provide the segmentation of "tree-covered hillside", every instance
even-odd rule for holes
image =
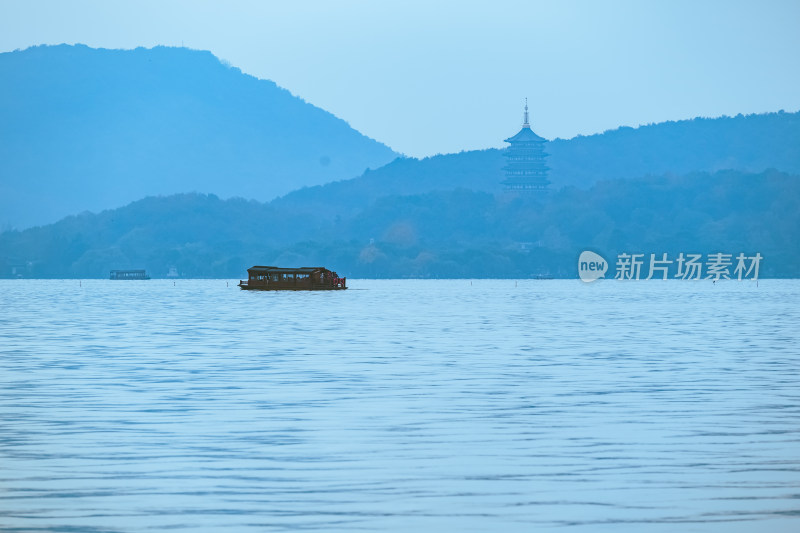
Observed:
[[[751,172],[760,172],[770,168],[796,174],[800,173],[800,112],[788,113],[782,112],[733,117],[701,118],[647,125],[636,128],[623,127],[596,135],[576,137],[568,140],[557,139],[549,143],[551,174],[556,185],[588,186],[598,180],[635,177],[668,173],[681,174],[699,171],[712,172],[729,169]]]
[[[106,277],[112,268],[146,268],[155,277],[165,276],[171,266],[187,277],[238,277],[252,264],[326,265],[349,277],[527,277],[535,275],[575,277],[577,257],[582,250],[592,249],[612,258],[618,253],[761,253],[764,257],[761,276],[800,277],[800,176],[771,171],[755,174],[727,171],[599,182],[588,189],[565,188],[546,197],[516,197],[458,188],[415,194],[385,196],[356,208],[342,197],[342,203],[331,202],[326,212],[299,211],[282,202],[263,203],[238,199],[224,200],[212,195],[189,194],[148,198],[118,209],[69,217],[53,225],[0,234],[0,275],[10,277],[13,269],[27,277]]]

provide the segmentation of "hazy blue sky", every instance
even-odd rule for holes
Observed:
[[[150,47],[161,44],[206,49],[256,77],[271,79],[300,97],[347,120],[353,127],[401,152],[414,156],[498,146],[520,126],[523,98],[529,97],[534,131],[548,138],[589,134],[621,126],[702,116],[800,109],[800,1],[612,1],[511,1],[285,2],[138,1],[134,2],[0,0],[0,52],[38,44],[83,43],[95,47],[118,48]]]

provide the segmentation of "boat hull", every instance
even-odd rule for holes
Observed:
[[[242,290],[265,291],[337,291],[346,290],[348,287],[324,287],[326,286],[318,287],[277,287],[273,286],[269,287],[259,286],[252,286],[245,284],[240,284],[239,286]]]

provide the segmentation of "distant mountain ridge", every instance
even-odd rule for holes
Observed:
[[[623,178],[636,178],[648,175],[681,174],[727,170],[758,172],[773,169],[800,175],[800,112],[788,113],[779,112],[735,117],[704,118],[655,124],[633,128],[624,127],[589,136],[581,136],[567,140],[557,139],[546,143],[553,191],[565,186],[589,188],[599,181]],[[502,193],[503,150],[489,149],[434,156],[422,159],[402,158],[355,178],[301,189],[274,201],[275,205],[290,205],[298,210],[336,215],[335,209],[357,209],[386,195],[404,195],[462,188],[496,194]]]
[[[37,46],[23,50],[0,54],[0,189],[0,228],[52,222],[70,214],[121,206],[148,195],[196,191],[266,200],[301,187],[357,176],[369,167],[377,168],[397,157],[390,148],[353,130],[346,122],[300,99],[268,80],[259,80],[221,62],[209,52],[163,47],[129,50],[93,49],[82,45]]]
[[[779,111],[770,113],[692,119],[645,125],[636,128],[622,127],[599,134],[576,137],[568,140],[556,139],[547,144],[547,149],[550,153],[549,163],[553,181],[559,185],[588,186],[599,180],[636,177],[668,173],[679,174],[702,171],[736,170],[747,172],[761,172],[770,168],[790,173],[800,173],[800,111],[791,113]]]
[[[198,192],[265,201],[283,195],[276,203],[293,206],[299,212],[321,212],[340,217],[342,210],[357,210],[383,196],[416,194],[461,188],[492,193],[501,193],[503,151],[495,149],[440,155],[422,159],[400,158],[387,147],[358,133],[338,118],[299,99],[270,82],[242,74],[207,52],[161,47],[123,51],[62,45],[44,46],[0,54],[0,200],[0,230],[51,222],[70,214],[118,207],[146,196]],[[735,117],[702,118],[612,130],[599,134],[547,142],[552,189],[566,186],[589,187],[599,180],[731,169],[756,173],[769,169],[800,174],[800,113],[779,112]],[[508,136],[519,128],[509,125]]]

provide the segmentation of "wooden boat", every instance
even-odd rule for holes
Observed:
[[[148,280],[151,278],[147,275],[145,270],[111,270],[109,279],[114,280]]]
[[[248,280],[240,280],[239,287],[244,290],[346,290],[346,278],[340,278],[337,273],[321,267],[282,268],[273,266],[254,266],[248,269]]]

